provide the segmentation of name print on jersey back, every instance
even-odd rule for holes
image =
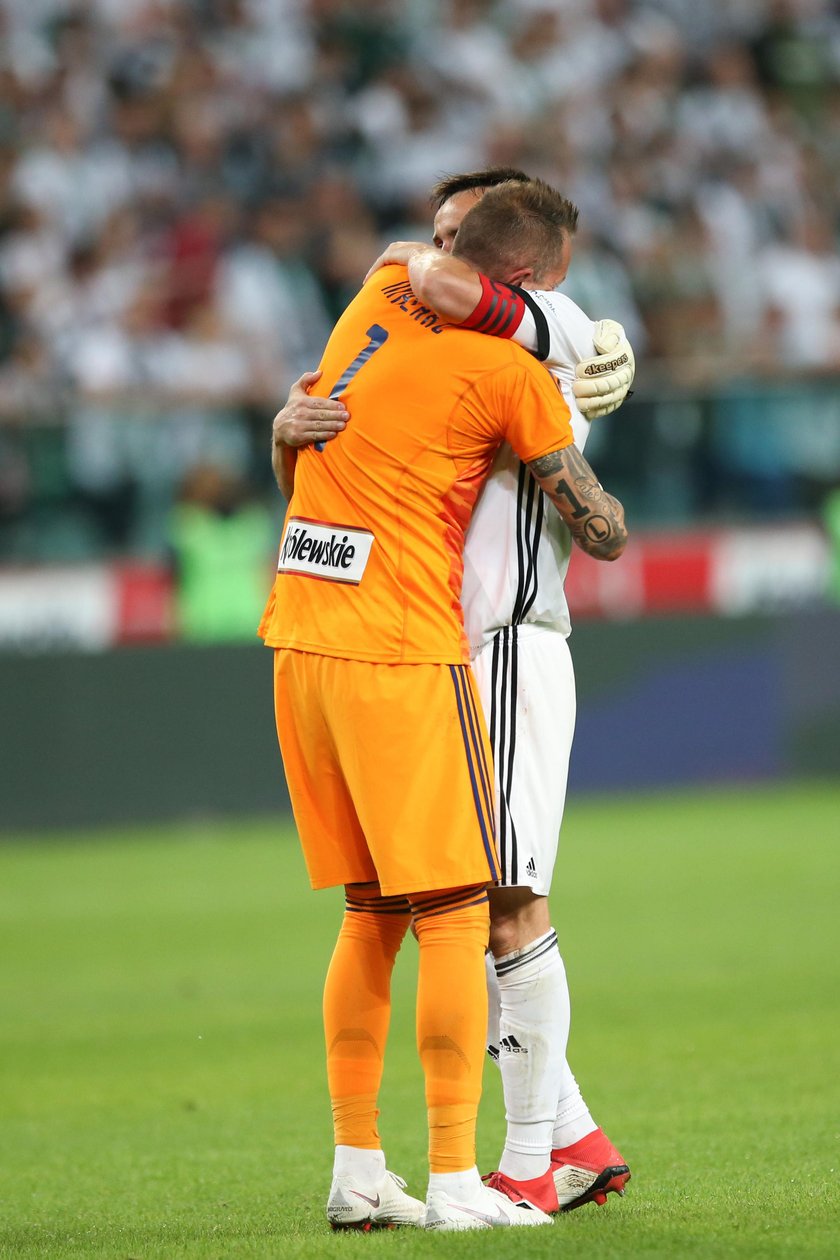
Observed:
[[[385,286],[382,291],[389,302],[422,326],[428,328],[434,333],[438,334],[442,332],[446,325],[440,321],[439,316],[428,307],[419,302],[413,292],[410,282],[405,281]]]

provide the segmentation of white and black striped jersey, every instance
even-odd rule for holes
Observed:
[[[462,598],[466,628],[472,656],[504,626],[538,623],[568,636],[571,628],[564,586],[572,544],[570,532],[533,477],[506,443],[499,450],[491,473],[478,501],[466,536]],[[517,291],[528,307],[511,338],[539,357],[557,379],[570,409],[576,446],[583,449],[590,426],[579,410],[572,390],[576,364],[596,353],[593,342],[595,325],[573,301],[557,291]]]

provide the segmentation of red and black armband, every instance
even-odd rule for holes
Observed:
[[[526,308],[521,292],[505,284],[493,281],[483,274],[479,274],[482,290],[481,296],[477,305],[471,314],[461,322],[460,327],[503,338],[511,338],[520,324]]]

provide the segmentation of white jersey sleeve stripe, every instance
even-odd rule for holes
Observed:
[[[534,322],[534,332],[536,336],[536,350],[531,343],[525,347],[541,362],[548,359],[551,347],[551,333],[546,315],[529,291],[515,286],[510,286],[524,301]],[[529,336],[524,330],[522,322],[514,335],[517,341],[522,342],[524,336]]]

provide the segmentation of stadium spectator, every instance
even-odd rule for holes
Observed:
[[[840,605],[840,485],[827,496],[822,506],[822,520],[829,541],[831,554],[831,565],[828,578],[827,597],[835,604]]]
[[[170,517],[168,538],[175,582],[174,612],[177,633],[187,642],[204,643],[240,641],[251,642],[264,605],[276,537],[275,518],[262,504],[251,501],[246,483],[223,468],[212,464],[198,464],[187,474]]]
[[[765,334],[777,361],[799,369],[840,370],[840,266],[832,224],[823,216],[812,210],[802,216],[780,239],[766,245],[758,257],[765,299]]]
[[[253,364],[276,390],[291,377],[296,377],[318,358],[331,328],[322,289],[308,259],[310,223],[308,198],[298,192],[290,192],[267,197],[258,207],[242,240],[233,246],[221,263],[217,277],[216,301],[249,350]],[[319,347],[313,360],[312,347]]]

